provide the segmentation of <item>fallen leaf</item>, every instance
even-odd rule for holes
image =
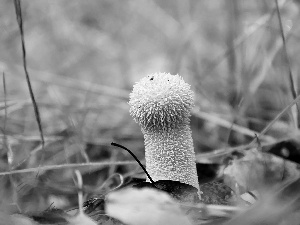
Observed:
[[[254,150],[248,150],[245,156],[241,158],[232,160],[231,164],[224,169],[224,182],[235,191],[236,185],[237,183],[240,190],[238,190],[242,193],[249,190],[258,190],[262,189],[273,188],[278,185],[290,179],[297,177],[300,174],[295,164],[284,160],[275,156],[269,154],[263,153],[253,149]]]
[[[75,216],[69,217],[67,219],[69,223],[69,225],[97,225],[97,222],[93,220],[89,217],[83,213],[79,213],[79,214]]]
[[[39,224],[35,222],[35,221],[28,217],[24,215],[18,214],[14,214],[10,216],[11,218],[12,224],[15,225],[37,225]],[[8,225],[10,224],[5,224]]]
[[[134,188],[130,188],[110,193],[106,196],[106,213],[110,216],[119,220],[129,225],[192,225],[186,215],[184,215],[179,206],[168,194],[161,191],[156,190],[148,188],[138,189]]]
[[[244,225],[261,225],[259,224],[268,225],[299,225],[300,201],[300,195],[299,191],[300,187],[300,179],[298,179],[285,185],[276,191],[266,191],[262,196],[264,197],[259,200],[251,207],[243,212],[242,212],[232,219],[224,225],[235,225],[239,224]]]

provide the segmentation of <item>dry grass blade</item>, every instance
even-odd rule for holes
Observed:
[[[122,99],[126,99],[127,100],[129,93],[128,91],[114,87],[109,86],[96,83],[92,83],[88,81],[82,80],[79,83],[77,79],[76,79],[69,77],[64,77],[61,75],[46,71],[34,69],[30,67],[28,69],[31,75],[32,74],[33,75],[32,80],[34,82],[38,82],[55,85],[56,86],[72,89],[88,92],[100,95],[104,95],[110,97]],[[15,63],[14,68],[19,70],[20,66],[16,64]],[[7,64],[3,61],[0,61],[2,63]]]
[[[83,183],[81,174],[79,170],[75,170],[75,174],[77,179],[77,188],[79,189],[78,192],[78,197],[79,213],[81,213],[82,215],[83,211],[83,192],[82,194]]]
[[[261,131],[257,137],[256,139],[256,137],[248,144],[250,145],[254,144],[256,142],[257,138],[261,138],[261,136],[265,134],[278,119],[283,115],[295,104],[299,101],[300,101],[300,95],[298,95],[295,99],[280,112],[266,127]]]
[[[21,4],[20,0],[14,0],[15,9],[16,13],[17,20],[19,27],[21,38],[22,50],[23,58],[22,56],[23,61],[23,65],[26,77],[26,79],[30,95],[33,105],[36,118],[38,125],[39,130],[41,138],[42,145],[44,146],[44,141],[43,130],[42,128],[40,115],[37,103],[36,102],[31,84],[31,83],[28,71],[27,70],[26,51],[25,44],[23,26],[23,20],[22,15]]]
[[[7,140],[6,130],[7,122],[7,92],[6,85],[5,74],[3,71],[3,81],[4,99],[4,113],[3,132],[3,150],[8,153],[7,154],[8,167],[11,172],[12,168],[11,165],[13,161],[14,156],[13,153],[13,152],[9,143]],[[20,213],[21,211],[21,209],[18,204],[18,198],[16,188],[16,184],[12,175],[9,175],[9,180],[13,188],[13,193],[12,200],[13,198],[13,203],[18,209]]]
[[[15,169],[20,167],[23,164],[29,160],[29,159],[40,151],[43,150],[43,146],[41,145],[39,145],[34,149],[23,159],[15,165],[11,167],[11,170],[15,170]],[[44,146],[45,147],[47,147],[48,144],[51,144],[46,142]]]
[[[275,11],[275,8],[272,12],[265,15],[260,18],[254,23],[250,26],[248,28],[245,32],[235,39],[230,47],[224,50],[224,52],[217,57],[213,62],[213,63],[206,68],[202,74],[205,74],[203,78],[201,79],[204,79],[210,76],[208,76],[232,51],[239,46],[260,28],[264,26],[272,17]]]
[[[293,98],[294,99],[296,99],[297,95],[297,93],[293,76],[290,64],[290,62],[287,50],[286,42],[286,38],[284,32],[281,16],[279,6],[278,0],[275,0],[276,4],[276,10],[277,12],[280,29],[283,44],[283,48],[286,62],[288,68],[289,76],[290,87]],[[297,111],[298,112],[294,114],[294,118],[296,125],[297,129],[299,126],[298,121],[299,107],[297,103],[296,102]]]
[[[3,141],[3,150],[7,152],[8,163],[10,167],[10,165],[12,160],[12,153],[11,148],[8,147],[7,134],[6,134],[7,116],[7,94],[6,87],[5,74],[3,71],[3,81],[4,99],[4,113],[3,130],[2,129],[3,135],[2,137]]]
[[[269,224],[276,225],[274,224],[282,225],[289,224],[287,225],[295,224],[299,224],[299,221],[295,215],[299,215],[299,206],[300,202],[299,189],[299,179],[296,179],[289,182],[277,191],[269,193],[265,193],[263,200],[260,200],[254,205],[247,210],[239,214],[227,223],[224,225],[231,225],[242,224],[246,225],[263,224]]]
[[[37,172],[38,170],[43,171],[50,170],[54,170],[70,168],[85,167],[99,167],[115,165],[136,165],[136,161],[102,161],[104,162],[85,163],[74,163],[70,164],[54,165],[43,166],[31,168],[16,170],[4,172],[0,172],[0,176],[8,175],[12,174],[31,173]]]
[[[6,135],[6,137],[8,140],[13,142],[14,140],[21,141],[29,141],[27,142],[34,141],[39,141],[40,139],[40,137],[38,136],[32,136],[16,135]],[[59,141],[63,140],[63,137],[61,136],[48,136],[44,137],[45,142],[50,142]],[[0,135],[1,138],[3,136],[1,135]]]
[[[268,71],[272,68],[272,64],[274,59],[282,47],[283,45],[281,41],[277,39],[272,50],[264,57],[264,61],[260,70],[250,83],[249,86],[249,93],[244,97],[243,102],[240,109],[240,114],[244,115],[247,109],[249,109],[249,106],[255,94],[266,79],[269,74]]]
[[[7,94],[6,89],[5,73],[3,71],[3,82],[4,98],[4,115],[3,130],[3,143],[5,143],[6,137],[6,132],[7,116],[7,102],[6,95],[7,97],[6,92]]]
[[[228,121],[217,116],[212,114],[213,113],[208,113],[202,112],[198,110],[193,110],[192,113],[196,116],[203,119],[222,127],[224,127],[232,130],[236,132],[247,136],[252,137],[256,134],[256,132],[250,129],[239,125]],[[273,138],[269,136],[265,135],[262,135],[260,138],[267,140],[273,140]]]

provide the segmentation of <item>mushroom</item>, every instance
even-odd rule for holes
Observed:
[[[154,181],[163,180],[167,180],[178,181],[182,183],[188,184],[198,189],[198,194],[200,191],[197,176],[193,143],[190,126],[190,111],[194,105],[193,94],[189,84],[185,83],[183,79],[178,75],[172,75],[168,73],[155,73],[143,78],[134,85],[132,93],[130,95],[130,113],[133,118],[141,127],[142,132],[144,135],[146,167],[148,172]]]

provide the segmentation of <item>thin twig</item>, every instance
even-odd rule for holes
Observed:
[[[31,83],[28,71],[27,72],[27,67],[26,52],[24,35],[23,26],[23,20],[22,15],[21,4],[20,0],[14,0],[14,4],[16,13],[16,17],[19,27],[21,38],[22,50],[23,58],[22,56],[23,62],[23,67],[25,72],[26,78],[27,83],[30,95],[32,101],[35,114],[40,134],[42,145],[43,147],[44,145],[44,138],[40,115],[39,109],[35,99]]]
[[[288,68],[289,76],[290,87],[293,98],[294,99],[296,99],[297,95],[297,93],[293,76],[290,64],[290,60],[288,55],[286,43],[286,38],[284,34],[284,31],[281,17],[278,0],[275,0],[276,6],[276,10],[277,12],[280,29],[283,45],[284,54],[286,62]],[[297,129],[298,127],[299,129],[298,115],[300,110],[298,105],[296,102],[297,113],[294,114],[296,114],[294,117]]]
[[[125,150],[130,153],[131,156],[133,157],[143,170],[152,184],[154,184],[155,183],[153,179],[152,179],[150,175],[140,161],[129,149],[119,144],[112,142],[111,145],[121,148]]]

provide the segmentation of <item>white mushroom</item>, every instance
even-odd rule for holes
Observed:
[[[194,104],[193,95],[189,84],[185,83],[183,79],[178,75],[173,75],[165,73],[156,73],[147,76],[134,85],[129,102],[131,115],[134,119],[139,124],[144,135],[145,147],[146,169],[154,181],[163,180],[168,180],[177,181],[191,185],[199,190],[195,160],[195,156],[190,126],[190,112]]]

